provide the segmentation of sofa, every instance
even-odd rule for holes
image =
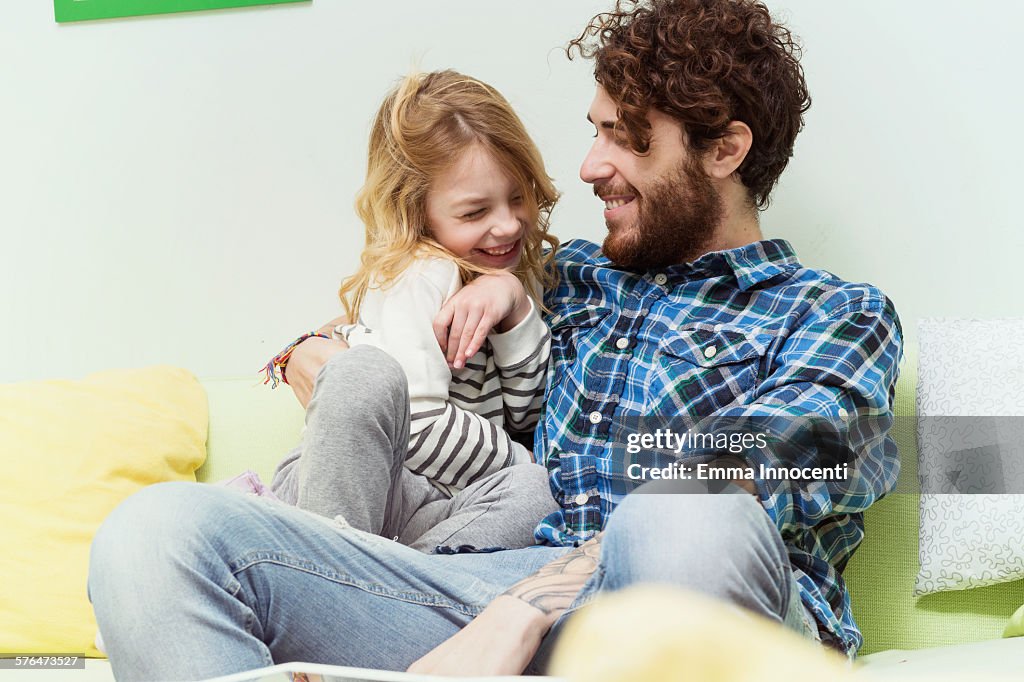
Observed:
[[[918,558],[918,500],[915,494],[897,494],[880,501],[865,515],[866,539],[843,574],[851,590],[854,613],[866,639],[859,659],[874,676],[903,678],[953,672],[960,679],[978,679],[982,670],[1024,673],[1024,638],[1001,639],[1002,632],[1012,614],[1024,601],[1024,581],[955,592],[946,592],[916,599],[911,595]],[[205,460],[195,473],[199,482],[215,482],[252,468],[267,481],[277,460],[298,441],[304,414],[288,389],[270,390],[255,376],[234,379],[216,378],[200,380],[208,402],[209,418]],[[82,682],[113,679],[105,659],[89,659],[85,670],[0,670],[0,680],[23,679],[38,682],[60,678]],[[912,350],[907,354],[897,389],[896,416],[911,417],[915,414],[916,361]],[[917,436],[912,419],[897,419],[896,436],[903,465],[901,477],[916,477]]]

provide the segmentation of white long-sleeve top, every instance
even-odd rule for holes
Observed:
[[[536,424],[542,403],[551,335],[531,300],[531,312],[510,331],[489,334],[481,350],[468,360],[462,369],[451,371],[433,333],[432,322],[446,300],[463,286],[457,266],[451,261],[430,255],[415,260],[389,288],[369,288],[362,302],[358,324],[340,325],[334,333],[351,345],[370,344],[385,351],[398,361],[407,375],[411,407],[411,431],[406,466],[414,472],[426,476],[435,486],[450,495],[481,477],[513,464],[533,461],[531,451],[511,438],[509,432],[530,433]]]

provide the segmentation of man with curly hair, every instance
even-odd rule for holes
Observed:
[[[134,660],[112,660],[119,678],[163,679],[207,676],[295,660],[432,673],[507,674],[539,670],[566,617],[597,594],[639,583],[665,583],[693,589],[752,611],[852,657],[862,642],[840,573],[863,537],[862,511],[894,487],[899,468],[892,439],[840,426],[859,412],[890,417],[903,335],[890,301],[873,286],[851,284],[800,264],[788,242],[762,238],[758,216],[788,161],[809,100],[795,40],[754,0],[620,0],[613,11],[596,16],[568,51],[594,60],[597,88],[588,116],[597,134],[579,173],[603,203],[608,234],[602,247],[578,239],[558,251],[559,286],[545,295],[552,335],[548,390],[533,449],[546,465],[559,511],[539,521],[536,548],[481,553],[425,554],[375,536],[335,530],[298,512],[206,489],[200,494],[152,493],[145,513],[190,522],[158,538],[180,560],[146,570],[153,587],[121,605],[120,633],[104,632],[106,640],[190,632],[186,655],[171,646],[142,646]],[[813,438],[802,440],[798,460],[778,445],[685,448],[681,460],[722,475],[716,479],[738,494],[636,494],[617,468],[614,429],[641,417],[765,419],[767,424],[824,418],[843,461],[856,460],[856,473],[845,485],[781,483],[746,474],[767,467],[830,462],[837,456]],[[119,547],[148,540],[137,522],[133,528],[105,528],[106,541],[94,544],[92,590],[117,583]],[[288,367],[293,383],[309,385],[336,342],[312,338],[297,347]],[[641,492],[685,492],[693,481],[659,481],[640,486]]]
[[[520,631],[524,648],[506,655],[524,666],[540,641],[552,643],[565,616],[598,593],[641,582],[667,583],[701,591],[751,610],[852,657],[862,642],[840,573],[863,538],[863,510],[894,488],[900,465],[888,432],[903,335],[894,307],[879,290],[800,265],[791,246],[783,240],[763,240],[758,217],[790,158],[810,100],[794,36],[754,0],[620,0],[613,11],[596,16],[567,51],[593,60],[597,89],[587,116],[596,138],[579,171],[601,201],[608,233],[601,247],[579,240],[563,245],[558,254],[559,286],[545,296],[552,332],[552,377],[534,451],[543,453],[560,511],[541,522],[536,534],[547,544],[580,548],[511,587],[456,636],[416,664],[423,671],[453,670],[480,651],[494,652],[489,627],[528,622]],[[747,495],[640,495],[636,492],[691,492],[687,484],[644,486],[624,499],[612,447],[615,425],[636,414],[658,423],[743,423],[777,431],[788,446],[686,450],[690,462],[709,461]],[[856,466],[845,483],[782,485],[744,473],[836,462],[837,457]],[[809,435],[814,416],[841,423],[854,414],[872,416],[857,422],[865,431]]]

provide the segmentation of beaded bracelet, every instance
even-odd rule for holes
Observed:
[[[292,354],[296,347],[307,339],[315,337],[327,339],[332,338],[324,334],[316,331],[311,331],[299,337],[271,359],[269,363],[260,371],[265,373],[264,385],[271,382],[271,388],[276,389],[280,381],[288,384],[286,376],[286,366]],[[280,373],[280,378],[278,378],[278,370]]]

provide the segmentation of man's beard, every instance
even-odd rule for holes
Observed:
[[[724,215],[724,208],[721,196],[699,164],[684,160],[675,173],[653,185],[640,197],[634,190],[627,192],[600,187],[601,194],[610,195],[632,193],[638,203],[635,225],[609,225],[609,233],[602,246],[603,253],[616,264],[634,270],[654,269],[692,261],[707,252]]]

